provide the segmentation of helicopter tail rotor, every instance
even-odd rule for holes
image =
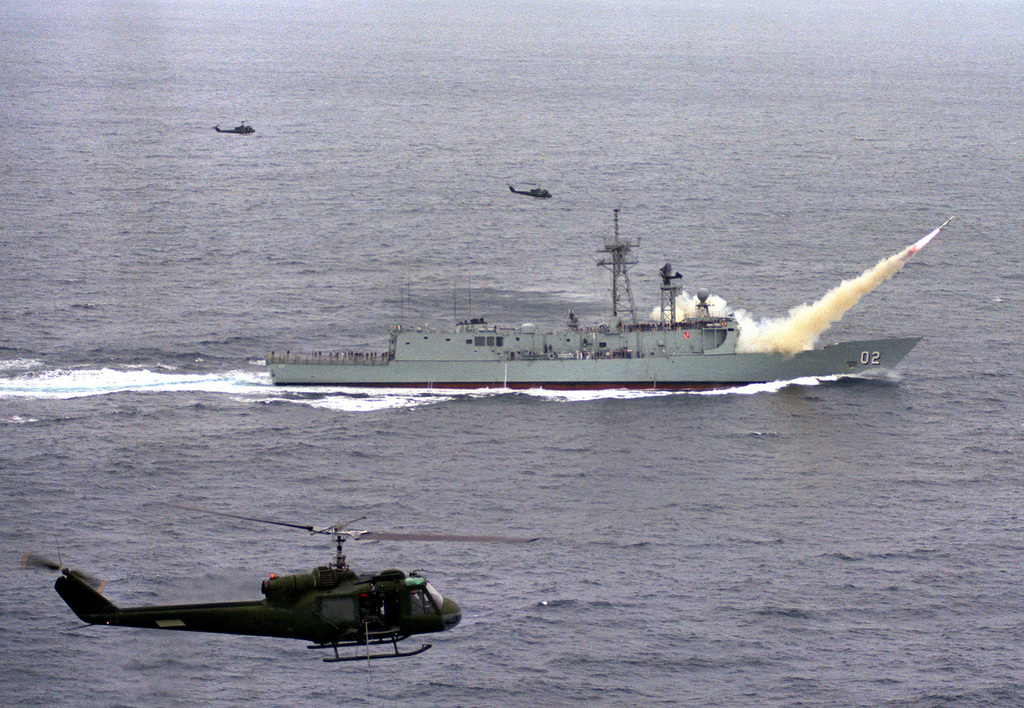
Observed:
[[[74,574],[90,587],[100,592],[105,585],[105,581],[90,575],[81,571],[68,571],[59,563],[43,556],[32,552],[26,552],[23,556],[19,567],[24,570],[31,569],[40,569],[70,572]]]
[[[60,564],[47,558],[31,552],[26,552],[22,558],[20,566],[22,569],[39,568],[43,568],[53,570],[60,570],[61,566]]]

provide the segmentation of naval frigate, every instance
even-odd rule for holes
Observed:
[[[627,271],[637,262],[632,253],[640,242],[620,237],[616,209],[613,238],[605,243],[597,265],[611,270],[611,309],[609,321],[593,326],[582,326],[571,310],[563,331],[540,331],[536,325],[498,326],[477,317],[459,322],[451,330],[442,331],[421,327],[392,326],[386,352],[335,351],[306,354],[272,352],[265,357],[274,385],[466,389],[485,388],[579,390],[592,389],[633,389],[676,390],[721,388],[810,377],[859,375],[894,368],[922,338],[917,336],[840,342],[795,352],[744,351],[737,346],[741,325],[732,312],[712,312],[707,290],[698,290],[693,313],[676,312],[680,288],[669,264],[659,270],[661,303],[658,319],[642,323],[637,317]]]

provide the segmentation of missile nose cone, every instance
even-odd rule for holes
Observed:
[[[445,630],[450,630],[459,624],[461,620],[461,609],[457,603],[449,598],[445,598],[442,603],[441,610]]]

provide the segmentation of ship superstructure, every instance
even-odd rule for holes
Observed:
[[[792,354],[736,351],[741,326],[731,314],[712,314],[707,290],[698,290],[694,315],[678,316],[679,276],[667,263],[660,271],[660,319],[643,323],[638,319],[627,272],[637,262],[632,253],[640,241],[620,238],[616,209],[614,237],[604,245],[598,265],[611,270],[611,310],[608,322],[583,327],[571,310],[564,330],[543,332],[534,325],[503,326],[487,323],[483,317],[459,321],[452,330],[442,331],[398,325],[392,326],[386,352],[339,352],[295,355],[272,352],[266,358],[275,385],[378,387],[604,389],[685,389],[727,387],[750,383],[852,374],[894,367],[916,344],[921,337],[864,340],[833,344]]]

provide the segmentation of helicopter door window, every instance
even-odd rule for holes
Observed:
[[[357,621],[356,602],[354,597],[323,597],[319,599],[319,615],[327,622],[336,626],[354,625]]]
[[[437,614],[438,611],[428,594],[421,588],[414,588],[410,593],[411,615]]]
[[[394,625],[398,624],[401,616],[401,612],[399,594],[395,591],[391,591],[384,594],[383,600],[384,604],[384,619],[387,624]]]

